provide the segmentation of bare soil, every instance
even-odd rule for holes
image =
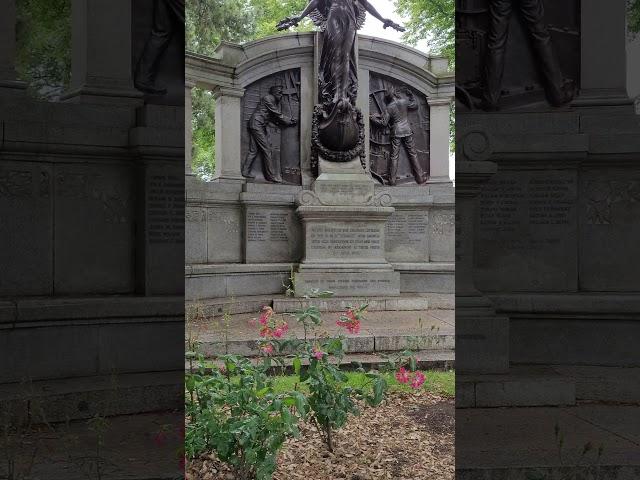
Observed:
[[[301,435],[286,442],[278,458],[278,467],[273,477],[274,480],[380,480],[384,479],[405,480],[454,480],[454,433],[455,427],[453,398],[435,395],[426,391],[419,392],[390,394],[383,404],[375,408],[363,407],[360,416],[352,416],[345,427],[334,434],[334,453],[329,452],[314,426],[306,423],[301,426]],[[234,478],[227,467],[211,453],[187,464],[187,480],[230,480]]]

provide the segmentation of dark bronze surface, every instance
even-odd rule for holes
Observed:
[[[280,72],[264,78],[248,87],[244,97],[242,117],[246,130],[242,132],[242,151],[244,160],[242,174],[247,178],[276,183],[300,184],[300,153],[299,128],[288,128],[297,125],[297,117],[299,117],[299,69]]]
[[[404,29],[388,19],[384,19],[366,0],[312,0],[299,15],[282,20],[278,25],[279,31],[296,25],[307,16],[323,31],[323,38],[318,77],[319,87],[319,101],[322,107],[322,118],[316,119],[318,131],[317,140],[329,151],[324,153],[328,160],[339,161],[349,161],[344,155],[334,155],[330,152],[353,152],[359,155],[361,139],[356,102],[358,86],[356,40],[357,31],[364,22],[366,11],[382,22],[385,28],[389,26],[398,30]]]

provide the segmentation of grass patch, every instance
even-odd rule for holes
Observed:
[[[447,371],[424,371],[426,380],[422,388],[432,393],[451,397],[455,397],[455,371],[451,370]],[[302,384],[297,384],[298,378],[296,375],[274,376],[274,389],[278,392],[285,392],[297,389],[303,392],[307,391],[306,385]],[[409,392],[414,390],[409,386],[398,382],[392,372],[383,374],[389,385],[389,392]],[[347,384],[355,388],[364,386],[369,380],[364,373],[358,372],[345,372],[348,378]]]

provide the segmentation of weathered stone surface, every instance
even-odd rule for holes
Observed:
[[[207,240],[207,263],[241,262],[243,258],[240,240],[244,231],[243,223],[242,210],[239,206],[229,205],[214,205],[206,208]]]
[[[44,163],[3,161],[0,171],[0,217],[4,220],[0,221],[0,236],[4,239],[3,246],[0,250],[0,296],[21,295],[49,295],[53,290],[53,219],[51,213],[54,195],[53,184],[53,167]]]
[[[577,287],[577,265],[578,225],[576,208],[577,190],[577,175],[575,171],[567,170],[526,171],[511,171],[499,172],[485,187],[480,195],[476,242],[476,283],[482,286],[482,291],[575,291]]]
[[[293,207],[277,207],[267,208],[254,205],[247,205],[245,212],[245,249],[246,255],[245,260],[249,263],[298,262],[302,254],[301,226]]]
[[[331,291],[338,296],[357,296],[362,295],[389,296],[400,295],[399,274],[390,270],[381,270],[364,268],[359,270],[352,270],[337,268],[320,268],[318,269],[301,269],[296,275],[296,296],[302,296],[316,289],[323,291]]]
[[[124,163],[114,163],[107,165],[81,164],[60,164],[55,166],[53,178],[55,202],[54,226],[55,244],[54,286],[56,294],[85,293],[93,294],[106,293],[129,293],[134,291],[134,254],[135,248],[134,225],[135,206],[134,201],[134,173],[132,168]],[[97,245],[110,245],[99,253],[95,250]],[[83,265],[80,270],[76,265]]]
[[[439,208],[430,210],[429,235],[429,261],[434,262],[453,262],[455,255],[455,220],[454,218],[455,212],[453,208]]]
[[[638,267],[640,263],[640,250],[633,245],[636,239],[640,238],[640,225],[637,220],[640,216],[640,169],[609,168],[590,169],[581,174],[580,191],[581,203],[579,213],[581,231],[579,245],[579,273],[581,289],[594,292],[612,291],[623,292],[640,290],[640,279],[638,275]]]
[[[396,208],[395,212],[390,216],[385,226],[386,230],[386,258],[391,262],[428,262],[430,250],[429,233],[429,217],[431,212],[423,208],[419,209],[414,209]]]

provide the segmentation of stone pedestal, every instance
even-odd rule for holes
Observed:
[[[390,206],[392,198],[386,193],[375,195],[375,182],[364,173],[359,160],[342,164],[326,162],[320,158],[319,170],[320,174],[311,191],[302,191],[298,197],[298,214],[303,224],[305,244],[304,257],[295,276],[295,295],[301,297],[315,290],[333,292],[335,296],[398,296],[400,288],[399,275],[385,259],[385,224],[395,209]]]
[[[242,158],[241,153],[241,131],[237,127],[241,122],[241,99],[244,94],[244,89],[219,87],[212,91],[216,102],[215,111],[215,118],[225,120],[216,122],[215,127],[216,149],[215,154],[216,164],[215,179],[230,182],[244,183],[245,179],[241,173]]]
[[[112,104],[141,104],[143,94],[133,87],[132,62],[132,8],[129,0],[73,0],[72,7],[72,70],[70,88],[63,99],[70,102]]]
[[[456,164],[456,269],[458,274],[456,284],[456,338],[458,353],[456,360],[457,368],[460,373],[503,373],[509,369],[509,322],[508,317],[497,315],[490,300],[476,289],[473,280],[474,252],[474,235],[473,230],[477,199],[483,184],[487,182],[496,172],[496,166],[493,162],[479,161],[465,162],[461,161]]]

